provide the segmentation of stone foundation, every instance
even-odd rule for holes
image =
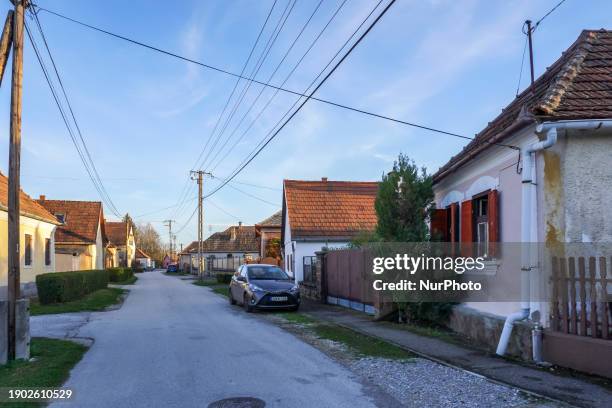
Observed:
[[[489,351],[495,352],[498,344],[505,320],[503,317],[479,311],[463,305],[458,305],[454,307],[447,326],[452,330],[469,338],[474,341],[475,345],[485,348]],[[528,361],[532,360],[531,325],[528,321],[521,321],[514,324],[514,326],[507,350],[507,355],[516,357]]]

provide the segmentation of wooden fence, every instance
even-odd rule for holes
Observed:
[[[612,339],[611,326],[610,305],[611,297],[608,291],[608,284],[611,280],[606,273],[610,267],[605,257],[573,258],[575,257],[562,258],[552,257],[552,278],[551,329],[563,333],[605,339]]]

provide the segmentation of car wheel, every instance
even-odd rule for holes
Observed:
[[[234,298],[232,294],[232,291],[230,287],[228,290],[228,295],[229,301],[231,305],[235,305],[236,304],[236,300]]]
[[[245,293],[243,300],[243,305],[246,312],[249,313],[253,312],[253,308],[250,304],[248,296]]]

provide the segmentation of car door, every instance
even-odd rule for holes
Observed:
[[[246,274],[246,272],[244,272],[245,266],[240,266],[237,271],[232,278],[231,288],[234,299],[240,302],[243,298],[244,294],[244,282],[240,278]]]

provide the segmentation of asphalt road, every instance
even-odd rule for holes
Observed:
[[[78,336],[96,339],[83,359],[73,370],[65,386],[74,390],[75,398],[72,402],[50,406],[83,407],[206,407],[211,402],[234,397],[254,397],[263,400],[267,407],[369,407],[377,405],[377,392],[364,385],[349,371],[316,349],[263,319],[246,314],[241,308],[232,306],[223,298],[202,287],[194,286],[188,281],[166,276],[159,272],[142,273],[120,310],[90,314],[88,321],[78,328]]]

